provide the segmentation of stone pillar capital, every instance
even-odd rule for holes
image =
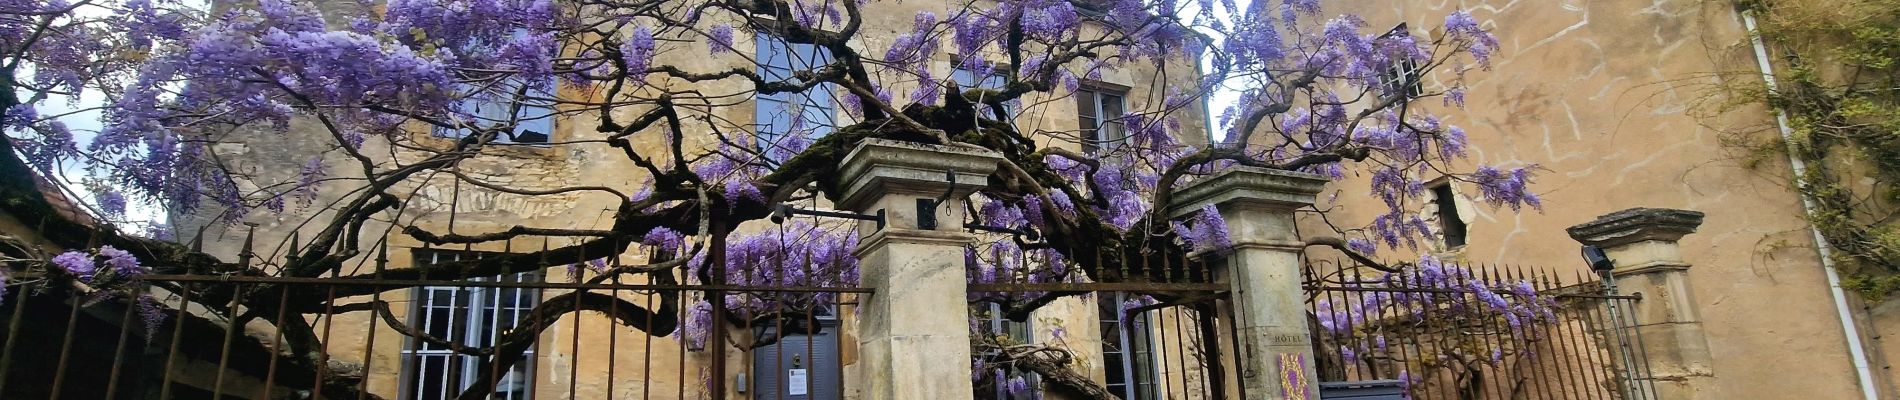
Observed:
[[[1584,244],[1597,246],[1607,249],[1647,241],[1658,241],[1675,242],[1687,234],[1694,233],[1702,222],[1704,214],[1696,211],[1664,208],[1632,208],[1599,216],[1595,220],[1566,228],[1570,237]]]
[[[1590,222],[1570,227],[1566,230],[1572,238],[1584,244],[1597,246],[1605,251],[1616,264],[1614,271],[1619,276],[1670,270],[1684,270],[1690,267],[1681,257],[1678,241],[1684,236],[1695,231],[1702,221],[1704,213],[1687,210],[1656,208],[1633,208],[1600,216]]]
[[[879,197],[886,194],[907,194],[939,196],[949,191],[954,199],[966,196],[986,184],[988,177],[1004,160],[1000,154],[982,149],[913,143],[882,139],[865,139],[842,159],[838,179],[840,197],[836,204],[842,209],[864,209],[872,207]]]
[[[1328,180],[1315,174],[1255,167],[1235,167],[1224,170],[1190,183],[1176,192],[1169,212],[1170,216],[1179,217],[1202,209],[1205,205],[1212,204],[1222,208],[1253,208],[1271,210],[1289,211],[1312,204]]]

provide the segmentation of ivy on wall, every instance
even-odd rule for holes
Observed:
[[[1733,105],[1766,104],[1787,114],[1792,134],[1785,147],[1779,135],[1746,135],[1729,139],[1754,150],[1752,167],[1786,150],[1809,167],[1796,190],[1815,205],[1807,217],[1834,249],[1832,257],[1844,274],[1844,285],[1875,301],[1900,290],[1900,222],[1900,143],[1900,0],[1744,0],[1739,6],[1756,14],[1760,32],[1775,65],[1779,89],[1772,93],[1765,90],[1740,91],[1749,95]]]

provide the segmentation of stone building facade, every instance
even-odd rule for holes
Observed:
[[[544,398],[705,398],[709,379],[725,380],[729,398],[772,398],[753,393],[747,379],[755,379],[753,353],[735,348],[727,352],[728,376],[708,376],[709,351],[688,349],[676,335],[656,338],[588,312],[558,320],[540,339],[533,354],[531,390]],[[387,244],[387,268],[405,268],[439,259],[485,252],[514,252],[579,243],[563,238],[530,237],[445,249],[429,247],[400,231],[410,225],[438,233],[474,234],[501,231],[513,227],[602,228],[622,199],[587,191],[528,197],[488,190],[439,174],[408,180],[391,193],[407,193],[402,211],[365,224],[359,245],[368,250]],[[306,204],[291,203],[283,212],[252,212],[237,223],[214,221],[215,210],[173,216],[175,235],[185,241],[202,235],[204,251],[227,260],[238,260],[249,235],[261,260],[283,260],[291,243],[314,236],[333,207],[363,185],[353,161],[327,149],[334,145],[314,120],[293,120],[291,132],[243,132],[221,142],[213,150],[247,178],[248,190],[296,180],[296,172],[314,158],[341,180],[323,184]],[[616,149],[597,143],[581,145],[559,143],[603,138],[585,114],[551,120],[549,145],[494,148],[461,163],[455,170],[487,184],[526,190],[546,190],[580,186],[605,186],[633,194],[649,177]],[[344,366],[368,365],[369,391],[390,398],[428,398],[416,389],[429,383],[416,378],[418,346],[368,312],[353,312],[315,321],[319,331],[330,331],[328,352]],[[1101,382],[1108,370],[1103,364],[1098,298],[1090,297],[1063,299],[1037,312],[1028,327],[1031,342],[1062,340],[1077,352],[1084,372]],[[1084,86],[1095,93],[1112,93],[1130,109],[1159,104],[1168,87],[1192,86],[1198,76],[1192,64],[1170,65],[1165,72],[1141,62],[1109,71]],[[760,37],[739,31],[732,52],[715,53],[703,42],[667,42],[653,62],[692,71],[758,67]],[[946,1],[880,2],[868,12],[857,48],[881,51],[898,35],[909,30],[916,12],[929,10],[942,15],[961,3]],[[1074,132],[1083,124],[1081,103],[1068,91],[1030,95],[1022,103],[1035,105],[1035,112],[1020,114],[1015,121],[1023,132]],[[363,144],[363,154],[395,155],[378,163],[411,162],[426,155],[403,147],[445,148],[450,141],[424,131],[390,138],[373,137]],[[388,301],[395,318],[412,324],[426,324],[428,296],[447,295],[418,288],[347,299],[341,303]],[[1206,144],[1204,111],[1197,103],[1180,112],[1182,141]],[[759,125],[756,100],[713,108],[711,119]],[[847,398],[854,398],[856,352],[849,328],[839,350]],[[749,81],[729,80],[696,84],[693,88],[712,95],[736,94],[749,99]],[[686,149],[709,149],[718,144],[710,128],[688,128],[684,142]],[[634,135],[634,147],[642,152],[663,153],[665,144],[658,133]],[[332,16],[376,12],[347,2],[320,2]],[[935,54],[930,67],[936,76],[953,76],[954,54]],[[349,262],[344,275],[373,272],[376,255],[365,255]],[[557,95],[563,99],[600,100],[601,92],[562,86]],[[570,269],[550,268],[537,279],[550,283],[575,281]],[[617,295],[636,304],[658,306],[651,297],[629,291]],[[646,263],[646,254],[615,254],[624,265]],[[850,122],[841,107],[831,107],[829,116],[841,126]],[[762,221],[739,228],[744,231],[773,229]],[[654,80],[648,84],[680,89],[684,83]],[[1176,371],[1157,371],[1157,379],[1181,379]],[[538,293],[543,298],[567,291],[549,288]],[[908,93],[912,88],[894,84],[892,93]],[[624,117],[644,110],[615,110]]]
[[[1843,299],[1853,333],[1846,330],[1799,199],[1793,190],[1787,158],[1773,158],[1747,167],[1744,153],[1724,143],[1734,135],[1774,135],[1773,112],[1758,106],[1727,112],[1710,112],[1714,105],[1734,100],[1719,89],[1729,81],[1761,82],[1762,74],[1743,19],[1734,2],[1609,0],[1536,2],[1476,1],[1404,1],[1333,3],[1331,11],[1362,13],[1367,21],[1404,21],[1419,35],[1434,37],[1441,33],[1417,27],[1438,27],[1455,8],[1469,10],[1501,43],[1490,68],[1471,70],[1463,76],[1469,86],[1463,110],[1444,106],[1438,114],[1469,132],[1471,158],[1459,168],[1538,166],[1535,189],[1545,207],[1515,212],[1486,206],[1469,183],[1449,182],[1464,244],[1449,247],[1442,237],[1427,250],[1443,258],[1467,262],[1529,265],[1589,273],[1567,228],[1619,210],[1642,207],[1685,209],[1707,213],[1697,232],[1680,238],[1680,262],[1688,264],[1686,295],[1698,310],[1708,354],[1678,376],[1658,376],[1665,381],[1692,382],[1693,398],[1853,398],[1896,397],[1890,356],[1896,349],[1881,334],[1898,328],[1892,304],[1866,304],[1850,291]],[[1365,179],[1351,176],[1338,186],[1335,220],[1365,221],[1385,207],[1364,195]],[[1849,342],[1862,343],[1870,379],[1863,380]],[[1444,232],[1447,225],[1436,219],[1438,204],[1417,205]],[[1427,87],[1458,77],[1445,73],[1424,78]],[[1379,254],[1387,261],[1409,260],[1412,254]],[[1418,176],[1435,186],[1440,176]]]
[[[1770,110],[1755,108],[1711,115],[1704,106],[1729,100],[1717,89],[1723,81],[1761,78],[1740,13],[1728,2],[1607,0],[1544,2],[1343,2],[1327,4],[1328,12],[1355,12],[1376,23],[1404,22],[1425,37],[1454,9],[1469,9],[1503,44],[1488,69],[1467,72],[1467,105],[1439,113],[1469,133],[1471,160],[1463,165],[1540,166],[1535,189],[1547,207],[1515,213],[1486,207],[1468,185],[1449,181],[1452,211],[1464,224],[1462,245],[1433,244],[1428,252],[1451,260],[1586,269],[1566,228],[1636,206],[1687,209],[1707,214],[1697,232],[1680,238],[1680,256],[1708,346],[1707,359],[1688,370],[1699,398],[1855,398],[1871,392],[1888,399],[1898,394],[1888,355],[1900,350],[1880,335],[1900,329],[1900,315],[1891,304],[1865,304],[1849,292],[1844,299],[1852,332],[1845,328],[1784,162],[1744,167],[1738,152],[1724,144],[1725,135],[1774,130]],[[410,224],[437,232],[482,233],[516,226],[599,227],[620,200],[581,193],[531,197],[495,193],[437,177],[407,183],[414,192],[403,215],[368,226],[364,246],[387,240],[391,268],[417,264],[424,246],[398,231]],[[536,355],[536,389],[555,397],[566,394],[572,371],[619,377],[612,398],[650,393],[697,397],[704,386],[704,352],[685,351],[673,337],[655,338],[585,316],[558,324],[584,333],[579,353],[567,335],[548,334]],[[465,163],[460,170],[489,183],[530,189],[590,185],[632,189],[645,180],[642,171],[605,146],[552,146],[501,149]],[[319,155],[321,142],[305,135],[258,133],[222,144],[215,150],[255,176],[259,185],[288,180],[305,161],[284,154]],[[293,231],[315,234],[306,224],[352,188],[348,181],[325,185],[311,205],[284,212],[250,214],[262,257],[280,259]],[[1068,322],[1031,325],[1033,340],[1050,340],[1060,327],[1074,349],[1100,348],[1097,305],[1075,298],[1040,310],[1035,320]],[[371,354],[372,392],[392,394],[402,389],[404,345],[396,332],[383,330],[367,353],[364,340],[334,339],[336,355]],[[671,43],[656,62],[695,71],[751,66],[752,37],[741,34],[734,53],[715,56],[702,43]],[[869,19],[861,48],[880,49],[909,26],[916,10],[947,10],[953,1],[881,3]],[[1127,104],[1156,104],[1166,87],[1153,69],[1126,68],[1105,73],[1097,87],[1124,92]],[[248,229],[179,215],[176,237],[191,238],[203,227],[207,252],[235,260]],[[1082,123],[1075,100],[1033,97],[1024,101],[1044,109],[1018,118],[1023,131],[1074,129]],[[1382,207],[1363,195],[1364,178],[1349,175],[1326,190],[1338,192],[1334,220],[1364,221]],[[599,138],[587,123],[555,119],[553,141]],[[754,122],[757,108],[750,102],[715,110],[719,119]],[[459,249],[494,252],[542,247],[538,238]],[[644,351],[588,352],[587,347],[613,340],[623,345],[661,343]],[[580,398],[606,398],[606,381],[577,380]],[[369,326],[368,317],[360,313],[335,318],[338,328]],[[952,54],[939,54],[931,67],[942,76],[951,76]],[[705,130],[689,134],[688,146],[708,147],[716,143]],[[1084,364],[1101,379],[1100,353],[1084,352]],[[701,84],[708,92],[739,92],[730,82]],[[661,139],[650,134],[635,141],[640,149],[658,149]],[[390,142],[370,140],[367,153],[389,154]],[[1204,132],[1204,121],[1189,118],[1181,132]],[[563,98],[589,98],[599,94],[563,88]],[[440,145],[440,139],[416,134],[409,143]],[[416,292],[398,291],[381,299],[400,303]],[[728,378],[734,398],[745,398],[734,374]],[[541,279],[566,281],[566,271],[556,268]],[[733,352],[728,365],[750,365],[742,352]],[[845,348],[840,363],[855,363],[855,349]],[[1192,82],[1192,74],[1166,74],[1177,83]],[[296,121],[298,133],[317,129],[306,121]],[[643,255],[625,254],[623,263],[641,263]],[[1850,349],[1855,342],[1863,348],[1860,364]],[[413,308],[397,307],[398,318],[409,318]],[[1384,260],[1409,259],[1408,255],[1382,253]],[[1183,134],[1188,142],[1206,141],[1204,136]],[[1426,84],[1454,76],[1427,76]],[[1437,215],[1427,203],[1419,211]]]

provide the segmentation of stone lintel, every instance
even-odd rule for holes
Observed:
[[[842,196],[835,204],[841,209],[862,211],[886,193],[899,193],[940,195],[951,188],[951,175],[955,180],[953,198],[960,198],[987,184],[989,175],[1005,160],[997,153],[986,150],[879,139],[866,139],[845,156],[839,169]]]
[[[1176,191],[1169,214],[1173,217],[1179,217],[1199,210],[1208,204],[1228,204],[1290,210],[1312,204],[1328,180],[1315,174],[1255,167],[1233,167],[1202,178]]]
[[[1695,232],[1702,222],[1704,214],[1696,211],[1660,208],[1633,208],[1600,216],[1592,221],[1570,227],[1566,230],[1572,238],[1584,244],[1597,246],[1606,249],[1647,241],[1658,241],[1675,242],[1685,235]]]

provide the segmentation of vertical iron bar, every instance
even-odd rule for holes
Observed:
[[[651,400],[652,362],[652,346],[655,334],[650,333],[642,335],[643,341],[643,359],[641,369],[643,383],[641,387],[641,399],[646,400]],[[646,294],[644,304],[655,312],[647,313],[646,326],[651,327],[653,316],[660,311],[653,299],[656,291],[649,290]],[[684,314],[675,314],[676,321],[685,316]],[[648,283],[653,283],[652,275],[648,275],[647,279]],[[676,323],[675,332],[680,332],[681,328]],[[683,292],[675,296],[684,297]],[[679,337],[684,335],[675,335]]]
[[[1505,344],[1503,335],[1514,335],[1527,322],[1520,318],[1518,327],[1509,327],[1507,321],[1503,331],[1498,330],[1499,321],[1504,314],[1515,312],[1508,307],[1502,310],[1491,310],[1499,316],[1480,319],[1479,323],[1485,325],[1485,331],[1479,338],[1479,342],[1489,347],[1498,354],[1497,358],[1490,366],[1495,373],[1494,379],[1486,379],[1491,383],[1496,394],[1501,395],[1511,392],[1511,387],[1508,383],[1507,378],[1514,378],[1514,374],[1507,374],[1504,368]],[[1500,285],[1495,273],[1498,266],[1494,264],[1481,264],[1480,271],[1471,279],[1477,279],[1478,284],[1489,290],[1494,291],[1491,295],[1503,298],[1504,294],[1495,293]],[[1480,367],[1480,374],[1485,371]]]
[[[1614,360],[1609,354],[1612,339],[1603,333],[1595,317],[1597,312],[1603,305],[1597,302],[1601,300],[1587,300],[1591,305],[1585,309],[1579,309],[1578,313],[1583,321],[1582,330],[1594,340],[1596,345],[1590,349],[1590,360],[1597,365],[1591,365],[1590,371],[1596,388],[1603,388],[1607,382],[1611,387],[1620,387],[1613,366]],[[1612,390],[1608,392],[1601,392],[1601,398],[1621,398],[1621,390]],[[1579,273],[1577,282],[1589,282]]]
[[[1227,300],[1227,313],[1229,336],[1233,338],[1232,352],[1234,365],[1235,386],[1238,393],[1237,398],[1244,399],[1248,398],[1247,389],[1244,380],[1248,375],[1248,365],[1246,361],[1254,356],[1251,343],[1238,333],[1238,327],[1241,322],[1239,316],[1244,314],[1240,307],[1240,302],[1233,297],[1237,294],[1230,291]]]
[[[370,390],[369,386],[370,376],[375,376],[373,366],[377,327],[380,319],[373,315],[368,318],[365,348],[363,358],[364,379],[359,381],[357,400],[362,400],[366,397]],[[378,281],[382,280],[388,263],[387,252],[389,244],[386,239],[379,243],[373,274]],[[383,288],[379,288],[371,293],[371,304],[382,304],[380,294]]]
[[[1197,330],[1202,341],[1203,355],[1206,361],[1204,368],[1204,382],[1209,394],[1208,398],[1214,400],[1222,400],[1226,399],[1225,384],[1226,378],[1220,350],[1220,337],[1216,319],[1219,315],[1218,299],[1198,304],[1197,311],[1199,315],[1197,322],[1198,326]]]
[[[1643,393],[1643,397],[1635,394],[1642,390],[1636,379],[1641,372],[1636,365],[1635,355],[1637,350],[1632,348],[1630,331],[1625,328],[1627,310],[1620,308],[1621,299],[1610,298],[1605,302],[1610,306],[1607,310],[1611,325],[1616,335],[1618,344],[1616,348],[1620,360],[1619,365],[1623,370],[1624,382],[1629,395],[1636,399],[1649,399],[1648,393]],[[1614,295],[1622,295],[1616,284],[1614,273],[1605,273],[1605,279],[1608,289],[1605,294]]]
[[[641,399],[646,400],[651,400],[652,362],[652,343],[655,335],[651,332],[641,335],[643,340],[643,359],[641,369],[641,374],[643,381],[641,388]],[[654,301],[656,291],[648,290],[645,295],[644,306],[654,312],[647,313],[645,321],[647,327],[653,327],[653,316],[661,311]],[[661,261],[657,259],[667,256],[661,251],[656,248],[653,253],[657,257],[650,257],[648,261],[653,264]],[[654,277],[661,272],[656,272],[647,274],[644,280],[649,284],[654,283]],[[678,321],[683,318],[685,314],[676,314],[675,320]],[[676,322],[675,332],[679,332],[681,329]],[[614,279],[615,283],[619,283],[620,279],[617,275]],[[683,297],[683,292],[675,295]],[[618,298],[617,290],[615,297]],[[679,337],[684,335],[675,335]]]
[[[63,386],[63,382],[72,350],[72,344],[75,338],[76,322],[79,316],[79,311],[84,301],[75,293],[70,296],[71,306],[68,320],[64,331],[64,336],[60,350],[60,355],[51,387],[50,399],[55,400],[59,399]]]
[[[179,283],[181,300],[178,309],[178,314],[173,323],[174,327],[168,347],[162,380],[160,384],[160,393],[159,400],[170,400],[172,377],[183,330],[191,301],[191,291],[185,283]]]
[[[677,366],[674,370],[676,374],[676,398],[686,398],[685,388],[686,376],[686,355],[690,349],[683,326],[676,328],[675,341],[681,350],[677,352]],[[683,324],[685,318],[690,318],[690,302],[686,296],[687,291],[681,291],[682,300],[675,305],[675,313]],[[691,278],[690,270],[682,270],[680,274],[684,278]],[[714,326],[707,329],[715,328],[719,321],[715,320]],[[702,291],[698,294],[703,297],[707,294]],[[712,268],[709,263],[705,268]],[[689,281],[682,278],[682,282]]]
[[[127,303],[121,321],[121,329],[114,353],[112,365],[108,377],[106,388],[106,399],[116,398],[116,389],[122,366],[125,362],[125,353],[131,330],[133,314],[137,307],[139,293],[144,293],[143,286],[139,286],[140,290],[136,290]]]
[[[619,277],[617,271],[614,276],[610,277],[611,283],[616,286],[609,291],[610,299],[606,327],[609,335],[607,376],[605,393],[608,398],[616,398],[615,387],[618,350],[617,342],[618,332],[620,328],[618,303],[620,303]],[[608,257],[607,270],[611,272],[620,267],[620,260],[621,254],[615,254]],[[619,240],[615,239],[615,249],[621,249]],[[647,326],[651,329],[650,322]]]
[[[313,382],[313,398],[322,398],[321,394],[325,386],[325,381],[328,371],[330,356],[329,350],[335,319],[334,305],[336,298],[336,284],[326,284],[326,300],[324,304],[324,312],[321,318],[323,329],[321,341],[318,346],[318,361],[316,378]],[[332,270],[331,274],[333,279],[338,277],[340,271]]]
[[[228,364],[230,354],[239,326],[238,310],[243,291],[242,284],[233,284],[231,294],[228,303],[226,330],[219,352],[219,360],[214,385],[212,398],[221,398],[223,393],[224,377]]]
[[[1515,312],[1508,307],[1502,310],[1490,310],[1496,316],[1479,319],[1479,323],[1485,327],[1483,334],[1479,336],[1479,342],[1497,352],[1499,358],[1494,363],[1488,363],[1495,376],[1486,380],[1490,383],[1495,394],[1500,395],[1512,393],[1508,378],[1514,378],[1514,374],[1508,374],[1504,369],[1505,344],[1503,335],[1513,335],[1526,323],[1520,317],[1519,326],[1515,328],[1508,326],[1508,321],[1500,321],[1505,314]],[[1498,267],[1494,264],[1479,264],[1479,270],[1469,279],[1475,279],[1477,284],[1492,292],[1491,295],[1503,298],[1506,294],[1496,293],[1500,285],[1495,273]],[[1498,324],[1506,325],[1500,330]],[[1484,369],[1480,367],[1480,373],[1485,373]],[[1481,353],[1481,357],[1489,356]]]
[[[1644,369],[1644,378],[1650,392],[1654,395],[1659,396],[1656,386],[1656,379],[1653,369],[1653,364],[1650,363],[1647,352],[1647,347],[1643,340],[1643,336],[1641,332],[1641,320],[1634,320],[1635,327],[1634,332],[1637,338],[1637,347],[1640,353],[1639,358]],[[1633,303],[1640,302],[1641,298],[1630,301]],[[1632,312],[1632,318],[1638,316]]]
[[[722,400],[726,399],[726,330],[724,326],[726,322],[726,307],[723,290],[709,290],[708,294],[712,317],[711,331],[712,363],[710,367],[709,388],[711,399]],[[716,218],[710,223],[710,250],[705,268],[714,269],[708,274],[714,285],[723,285],[725,281],[724,267],[726,263],[726,228],[724,220]]]
[[[1641,332],[1641,321],[1637,319],[1637,314],[1632,311],[1624,313],[1625,322],[1619,322],[1619,324],[1627,323],[1634,352],[1630,355],[1634,357],[1630,362],[1632,369],[1632,384],[1639,384],[1645,391],[1644,399],[1654,399],[1657,395],[1655,391],[1653,371],[1648,363],[1647,350],[1643,343]],[[1623,302],[1627,306],[1624,310],[1634,310],[1636,302],[1641,300],[1611,299],[1611,301]]]
[[[1445,296],[1448,306],[1456,307],[1457,303],[1455,294],[1415,293],[1423,299],[1420,308],[1422,317],[1420,321],[1423,332],[1415,332],[1414,340],[1432,340],[1432,346],[1428,349],[1421,343],[1419,349],[1421,373],[1430,373],[1429,377],[1434,378],[1427,384],[1437,384],[1436,375],[1440,370],[1429,368],[1429,363],[1437,359],[1446,347],[1443,343],[1447,340],[1449,329],[1441,327],[1436,332],[1428,324],[1432,321],[1440,321],[1434,316],[1439,307],[1438,300]],[[1456,390],[1457,377],[1453,374],[1450,385],[1435,385],[1441,399],[1451,399],[1459,397],[1447,390]],[[1425,354],[1426,350],[1433,353],[1429,356]]]
[[[33,291],[32,284],[28,283],[20,286],[14,293],[15,302],[13,315],[10,316],[8,326],[8,335],[4,345],[4,350],[0,350],[0,393],[5,393],[7,378],[9,374],[15,347],[18,341],[23,322],[23,317],[27,310],[26,305]]]
[[[289,285],[280,285],[280,297],[278,301],[278,311],[276,315],[275,326],[265,381],[258,398],[269,399],[274,385],[279,355],[282,351],[284,338],[283,329],[284,322],[287,316]]]
[[[568,398],[576,398],[578,379],[578,368],[582,355],[579,351],[579,343],[581,328],[581,300],[585,290],[580,288],[572,289],[573,303],[572,312],[569,316],[572,320],[570,336],[570,350]],[[587,257],[583,248],[578,254],[577,267],[569,269],[571,275],[570,280],[577,282],[581,282],[590,261]]]
[[[1519,301],[1529,304],[1533,320],[1543,320],[1513,340],[1517,351],[1521,353],[1519,364],[1528,361],[1533,384],[1533,392],[1540,400],[1551,400],[1556,392],[1549,384],[1545,361],[1549,360],[1550,355],[1536,350],[1536,344],[1543,341],[1549,335],[1548,331],[1552,321],[1542,319],[1543,315],[1537,315],[1535,311],[1542,307],[1537,298],[1543,296],[1543,292],[1530,284],[1529,277],[1523,271],[1521,263],[1510,266],[1505,279],[1512,285],[1522,284],[1531,287],[1532,297],[1519,299]]]
[[[1316,295],[1315,316],[1320,321],[1332,321],[1331,327],[1320,323],[1318,337],[1312,338],[1321,344],[1315,354],[1315,372],[1320,375],[1313,378],[1324,381],[1329,373],[1344,379],[1350,379],[1346,374],[1348,361],[1345,356],[1346,341],[1341,337],[1341,331],[1351,334],[1353,327],[1350,311],[1341,311],[1351,305],[1341,298],[1343,292],[1326,288],[1324,281],[1326,274],[1317,270],[1317,264],[1309,268],[1304,268],[1309,276],[1308,280],[1314,283],[1318,288],[1314,294]],[[1338,354],[1338,362],[1323,366],[1319,362],[1321,358],[1334,353]],[[1322,302],[1325,307],[1319,307]]]
[[[1552,347],[1562,346],[1564,359],[1560,360],[1561,374],[1566,377],[1562,383],[1568,387],[1565,391],[1572,399],[1585,398],[1583,393],[1578,393],[1586,384],[1584,375],[1587,371],[1587,367],[1579,357],[1584,355],[1582,348],[1575,344],[1582,334],[1573,323],[1581,323],[1581,319],[1576,316],[1574,310],[1569,305],[1558,303],[1562,308],[1556,311],[1560,324],[1558,328],[1560,337],[1554,338],[1551,342]],[[1545,290],[1556,290],[1561,287],[1560,283],[1553,282],[1550,275],[1546,274],[1542,279]]]

